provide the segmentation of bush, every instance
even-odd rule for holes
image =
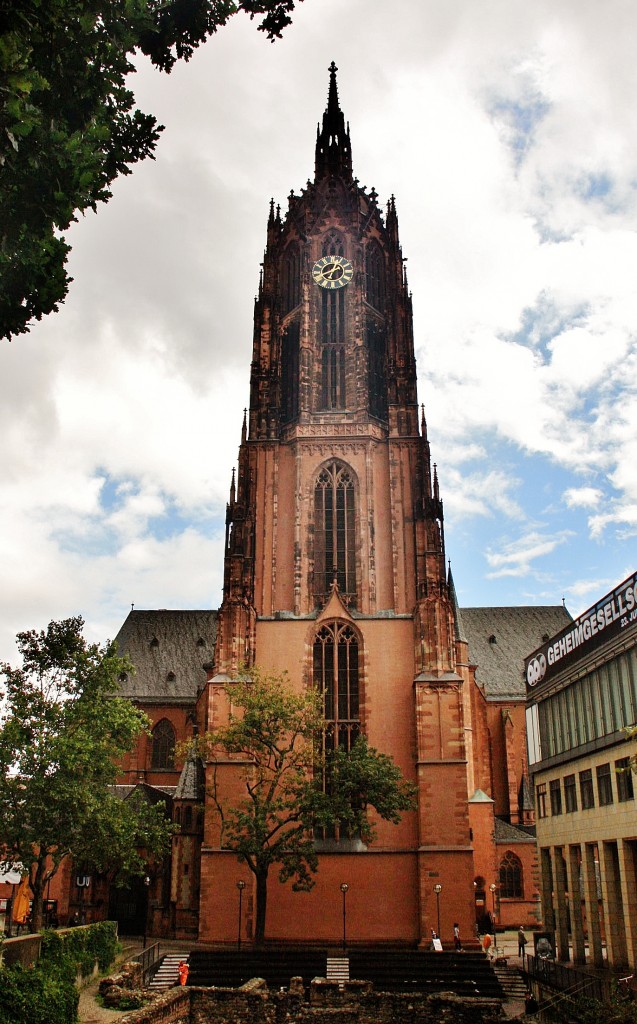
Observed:
[[[0,969],[0,1024],[65,1024],[76,1024],[79,994],[75,985],[74,970],[69,966],[39,962],[33,967],[25,968],[21,965]]]
[[[102,971],[106,970],[114,959],[117,949],[116,926],[114,922],[101,922],[90,926],[62,932],[50,931],[43,932],[40,961],[34,966],[26,968],[19,964],[0,969],[0,1024],[76,1024],[79,995],[74,981],[79,970],[84,975],[91,972],[96,961]]]
[[[117,949],[116,923],[111,921],[103,921],[88,926],[62,932],[52,931],[44,931],[42,940],[41,959],[54,964],[68,963],[74,966],[76,973],[79,969],[83,975],[90,973],[97,960],[101,972],[106,971],[114,959]]]

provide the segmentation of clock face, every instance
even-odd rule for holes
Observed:
[[[314,280],[320,287],[328,289],[335,289],[343,287],[352,280],[354,269],[352,263],[344,257],[335,255],[328,255],[320,258],[314,265],[312,269],[312,275]]]

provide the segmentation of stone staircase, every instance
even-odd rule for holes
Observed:
[[[493,969],[507,1000],[514,1000],[524,1002],[526,991],[526,987],[522,975],[517,967],[507,965],[494,962]]]
[[[179,984],[178,973],[178,967],[180,962],[188,963],[190,957],[186,954],[174,953],[167,953],[162,959],[159,968],[149,983],[148,988],[157,991],[163,991]]]

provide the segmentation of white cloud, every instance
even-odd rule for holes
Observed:
[[[591,487],[580,487],[578,488],[569,488],[564,493],[564,500],[569,508],[594,508],[598,506],[602,497],[602,490]]]
[[[299,5],[285,38],[272,47],[246,18],[238,18],[168,77],[141,65],[132,83],[141,106],[167,125],[156,156],[117,184],[111,204],[72,227],[71,295],[61,311],[9,346],[1,346],[0,556],[3,572],[1,657],[14,630],[84,609],[93,630],[113,635],[133,599],[148,606],[218,602],[222,544],[218,535],[247,402],[252,339],[252,306],[263,252],[269,197],[281,204],[312,175],[315,128],[326,103],[328,63],[336,59],[342,107],[351,125],[355,173],[384,199],[395,193],[414,304],[420,383],[448,521],[447,550],[467,542],[465,567],[454,558],[454,575],[471,603],[507,603],[566,592],[574,579],[611,580],[631,561],[637,502],[637,297],[633,283],[637,254],[637,139],[633,127],[637,72],[633,51],[633,12],[622,0],[583,5],[580,0],[496,0],[486,8],[469,0],[404,0],[390,18],[382,0],[323,0]],[[525,586],[548,561],[553,575],[541,595]],[[481,559],[470,562],[471,537]]]
[[[487,578],[493,579],[504,576],[510,576],[523,577],[535,570],[534,562],[553,553],[558,545],[565,543],[568,537],[567,533],[554,537],[545,537],[536,532],[530,532],[524,536],[503,546],[502,551],[487,550],[486,557],[488,564],[492,567],[492,571],[487,574]]]

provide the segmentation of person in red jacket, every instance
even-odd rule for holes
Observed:
[[[182,986],[186,985],[188,977],[189,969],[188,964],[183,961],[180,961],[178,968],[179,984]]]

